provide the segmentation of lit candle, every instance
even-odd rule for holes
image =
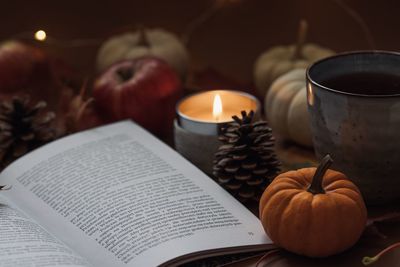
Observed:
[[[255,113],[255,117],[260,116],[260,102],[253,96],[243,92],[226,90],[215,90],[195,94],[182,99],[177,105],[177,119],[174,124],[174,133],[175,149],[182,155],[207,174],[212,175],[213,163],[214,155],[221,144],[217,137],[222,126],[229,122],[233,121],[232,116],[235,115],[241,117],[241,111],[249,112],[252,109]]]
[[[182,128],[190,132],[207,135],[217,135],[222,124],[233,121],[232,116],[236,115],[240,116],[240,112],[244,110],[248,112],[252,110],[259,115],[259,109],[260,105],[258,100],[253,96],[243,92],[226,90],[216,90],[212,91],[203,92],[189,96],[180,101],[177,106],[178,122]]]

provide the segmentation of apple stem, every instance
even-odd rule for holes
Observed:
[[[307,191],[313,194],[321,194],[325,193],[325,191],[322,186],[322,183],[323,177],[330,166],[333,162],[333,161],[329,154],[327,154],[322,160],[315,173],[312,180],[311,184],[308,189]]]
[[[298,59],[302,57],[302,49],[305,42],[308,30],[308,24],[306,20],[305,19],[301,19],[299,25],[298,31],[297,40],[294,50],[293,57],[292,55],[292,60],[294,60]]]
[[[129,68],[122,68],[118,70],[116,71],[118,72],[116,72],[122,81],[124,82],[132,78],[134,74],[133,70]]]
[[[138,43],[136,43],[140,46],[150,47],[150,43],[147,36],[145,27],[143,26],[139,26],[138,29],[139,34]]]

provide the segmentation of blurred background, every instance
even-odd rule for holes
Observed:
[[[356,12],[364,21],[374,40],[376,49],[397,50],[400,44],[400,21],[399,17],[400,5],[397,0],[371,1],[359,0],[328,1],[312,0],[233,0],[225,1],[222,7],[204,20],[192,33],[187,45],[193,65],[205,67],[210,66],[221,74],[232,77],[242,83],[250,83],[252,79],[252,72],[255,59],[265,50],[272,46],[295,43],[299,19],[305,18],[309,25],[307,41],[312,42],[339,52],[343,51],[368,49],[372,48],[367,40],[365,32],[356,17],[350,15],[352,11]],[[57,1],[2,1],[0,40],[6,40],[25,32],[33,32],[39,29],[45,30],[48,35],[60,41],[57,45],[45,43],[39,44],[51,54],[61,58],[85,76],[94,75],[96,52],[102,41],[114,34],[135,28],[138,24],[151,28],[155,27],[162,28],[180,35],[185,34],[192,22],[205,13],[215,4],[215,0],[155,0],[85,1],[81,0]],[[92,38],[91,45],[73,47],[66,45],[61,45],[63,41]],[[352,10],[343,8],[343,4]]]

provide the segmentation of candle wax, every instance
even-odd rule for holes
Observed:
[[[210,91],[197,94],[190,97],[181,102],[178,108],[178,113],[190,120],[213,123],[228,122],[233,120],[231,117],[235,115],[240,117],[240,113],[244,110],[248,112],[252,110],[256,112],[258,108],[256,99],[250,97],[246,94],[234,91],[220,90],[216,90],[214,91]],[[219,116],[214,116],[212,111],[213,109],[213,101],[216,94],[220,94],[222,105],[222,112]]]
[[[237,117],[240,113],[241,112],[236,109],[224,109],[222,113],[220,115],[216,116],[213,115],[212,112],[199,111],[193,110],[195,111],[186,113],[187,116],[197,120],[203,121],[214,122],[224,122],[233,121],[232,116],[236,115]],[[248,111],[250,110],[245,110]]]

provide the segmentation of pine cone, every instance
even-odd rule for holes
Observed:
[[[261,195],[267,186],[277,174],[280,169],[280,164],[274,152],[274,140],[271,129],[268,125],[266,121],[259,121],[252,123],[254,112],[250,110],[249,114],[242,110],[242,120],[236,116],[233,116],[234,122],[228,124],[225,128],[221,129],[221,134],[218,139],[224,143],[219,148],[215,156],[213,174],[216,178],[217,182],[221,185],[242,202],[246,202],[249,200],[259,201]]]
[[[46,102],[42,101],[35,103],[31,103],[29,96],[21,96],[19,97],[15,97],[9,101],[4,101],[0,106],[0,169],[2,169],[19,157],[32,150],[56,138],[56,131],[51,125],[55,117],[55,113],[43,111],[46,106]]]

